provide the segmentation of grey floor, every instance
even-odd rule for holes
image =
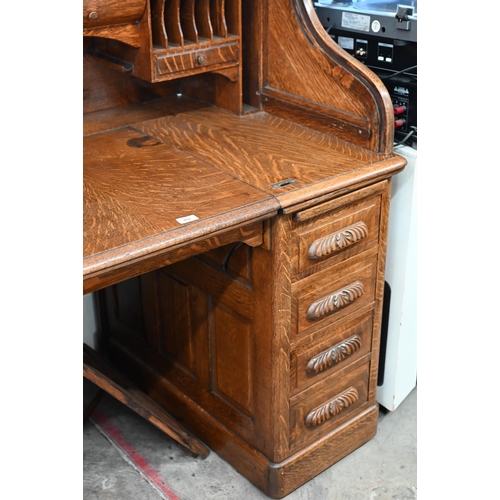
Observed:
[[[213,452],[204,460],[194,457],[174,441],[123,405],[106,395],[83,428],[83,500],[231,500],[264,499],[268,498]],[[416,388],[393,413],[380,412],[377,436],[369,442],[286,497],[287,500],[372,500],[377,499],[408,500],[417,498],[417,390]],[[90,400],[97,390],[94,386],[84,379],[84,404]]]

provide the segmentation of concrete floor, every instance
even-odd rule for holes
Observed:
[[[267,497],[213,452],[204,460],[195,457],[158,429],[106,394],[83,428],[83,500],[228,500],[267,499]],[[378,431],[375,438],[286,497],[286,500],[390,500],[412,500],[417,498],[417,389],[415,389],[393,413],[380,412]],[[84,405],[90,400],[98,389],[92,384],[84,379]]]

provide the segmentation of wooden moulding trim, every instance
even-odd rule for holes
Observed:
[[[377,429],[378,407],[373,405],[368,407],[357,416],[353,418],[307,447],[301,450],[279,464],[273,464],[269,476],[270,490],[266,492],[271,498],[282,498],[300,486],[349,454],[374,437]]]
[[[220,238],[226,243],[237,241],[242,241],[252,246],[262,244],[262,221],[275,216],[277,212],[275,204],[265,203],[269,210],[263,212],[260,216],[246,221],[242,215],[236,219],[229,219],[232,223],[230,227],[223,223],[214,223],[207,227],[206,220],[195,221],[186,226],[169,231],[105,252],[84,259],[83,282],[83,294],[89,293],[152,270],[163,267],[176,261],[208,250],[220,245],[212,242]],[[194,249],[188,256],[181,252],[186,246],[192,247],[198,243],[199,250]],[[244,234],[247,227],[249,228],[248,235]],[[249,227],[258,224],[258,234],[256,227]],[[169,259],[170,254],[175,257]],[[258,236],[258,241],[254,240]]]
[[[283,214],[293,213],[303,208],[306,203],[317,198],[345,189],[353,189],[358,188],[360,184],[372,183],[386,179],[394,175],[403,170],[407,162],[403,157],[395,155],[391,155],[391,157],[380,161],[367,167],[363,167],[345,174],[312,184],[307,187],[300,190],[293,190],[276,196],[280,203]]]
[[[121,25],[107,26],[88,28],[83,30],[83,36],[90,36],[111,39],[117,40],[135,48],[140,48],[139,28],[139,24],[135,21],[134,23]]]
[[[277,212],[277,203],[273,198],[217,216],[198,220],[137,241],[84,258],[83,276],[87,277],[100,271],[108,270],[120,264],[127,263],[163,252],[168,252],[184,245],[189,244],[224,233],[232,229],[236,229],[274,216]]]
[[[340,206],[349,204],[370,196],[381,193],[386,189],[390,180],[385,179],[380,182],[373,184],[369,183],[368,185],[363,184],[359,185],[355,191],[350,190],[347,192],[339,191],[319,198],[313,199],[306,203],[294,207],[294,213],[293,218],[294,222],[304,222],[332,210],[339,208]],[[285,210],[284,213],[290,213]]]
[[[139,23],[135,22],[134,23],[115,25],[109,25],[85,28],[83,30],[83,37],[96,37],[116,40],[136,48],[140,48],[139,27]]]
[[[300,97],[277,90],[270,87],[265,87],[261,92],[264,107],[264,111],[274,114],[278,111],[282,114],[290,114],[297,120],[301,117],[305,120],[314,122],[323,132],[333,134],[345,140],[368,145],[368,142],[372,135],[368,122],[364,118],[349,114],[333,108],[300,98]]]
[[[159,67],[159,61],[155,60],[154,63],[154,78],[152,79],[152,83],[162,83],[160,82],[175,80],[187,76],[192,76],[197,74],[201,74],[209,72],[222,74],[227,77],[230,81],[236,81],[239,73],[239,63],[232,61],[206,66],[192,67],[184,71],[176,71],[168,72],[170,71],[163,72]],[[232,69],[232,75],[230,72]]]

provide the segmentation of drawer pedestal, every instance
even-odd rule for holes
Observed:
[[[375,400],[390,182],[386,180],[300,212],[277,216],[265,225],[262,246],[253,248],[244,244],[228,245],[105,289],[99,294],[112,360],[149,395],[212,449],[272,498],[283,497],[372,438],[376,432],[378,408]]]

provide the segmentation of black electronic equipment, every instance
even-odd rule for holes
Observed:
[[[395,113],[395,142],[403,142],[416,148],[417,138],[417,0],[404,3],[376,0],[322,0],[315,3],[316,13],[327,33],[345,50],[376,73],[386,86],[393,102]]]

